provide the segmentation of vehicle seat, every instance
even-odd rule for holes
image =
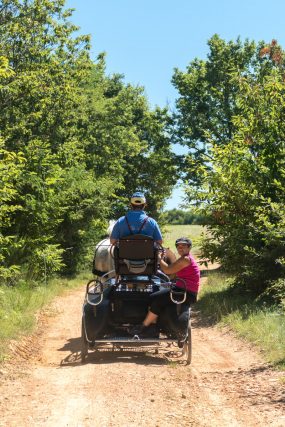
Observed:
[[[135,235],[131,235],[121,238],[117,244],[114,252],[115,270],[117,275],[153,275],[157,273],[158,255],[158,247],[152,237],[140,234]]]

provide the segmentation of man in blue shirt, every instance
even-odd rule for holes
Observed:
[[[157,243],[162,244],[162,237],[161,232],[157,223],[154,219],[147,216],[143,209],[144,209],[146,204],[146,200],[144,194],[140,192],[135,192],[132,196],[130,201],[132,210],[128,211],[126,215],[119,218],[115,224],[111,233],[110,240],[113,245],[122,237],[134,234],[141,234],[151,236]]]

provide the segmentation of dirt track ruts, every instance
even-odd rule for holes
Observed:
[[[266,365],[258,352],[245,343],[237,339],[228,331],[205,325],[199,313],[193,313],[193,357],[191,366],[186,366],[171,354],[171,348],[163,348],[158,355],[153,352],[105,352],[88,355],[88,363],[82,365],[79,358],[81,309],[84,293],[84,287],[57,299],[49,309],[40,316],[37,332],[18,343],[12,343],[13,358],[0,367],[0,426],[11,427],[42,426],[61,427],[118,426],[122,427],[141,426],[228,426],[266,426],[285,427],[284,375]]]

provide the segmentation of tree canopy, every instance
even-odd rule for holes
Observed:
[[[0,276],[9,282],[15,280],[18,272],[36,278],[58,271],[73,272],[89,258],[96,242],[104,232],[108,219],[116,217],[128,202],[130,194],[139,188],[145,190],[150,201],[149,212],[157,217],[176,180],[176,170],[168,129],[171,119],[165,109],[150,110],[143,89],[125,83],[123,75],[106,76],[104,54],[100,54],[95,62],[90,59],[90,37],[85,35],[77,35],[78,28],[71,22],[72,10],[65,9],[65,0],[1,0],[0,5],[0,129],[1,143],[0,192],[2,197],[0,235]]]
[[[285,250],[284,199],[285,195],[284,166],[285,157],[284,120],[285,105],[284,101],[285,85],[284,54],[281,48],[274,39],[268,46],[264,42],[257,44],[247,41],[225,42],[215,35],[209,42],[210,52],[206,61],[196,60],[190,64],[185,73],[176,70],[173,80],[180,94],[177,103],[177,131],[184,143],[189,146],[189,153],[185,162],[185,179],[188,184],[188,197],[190,202],[200,204],[201,212],[211,218],[209,225],[210,233],[203,247],[204,255],[213,260],[218,260],[226,268],[237,275],[238,281],[255,289],[259,292],[274,286],[284,290],[284,258]]]

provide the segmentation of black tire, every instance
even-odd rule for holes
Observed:
[[[88,343],[86,337],[85,331],[84,318],[82,318],[81,336],[81,363],[83,363],[85,362],[88,355]]]
[[[192,340],[191,323],[189,319],[189,322],[187,332],[187,337],[184,344],[183,352],[186,358],[186,365],[190,365],[191,364],[192,356]]]

